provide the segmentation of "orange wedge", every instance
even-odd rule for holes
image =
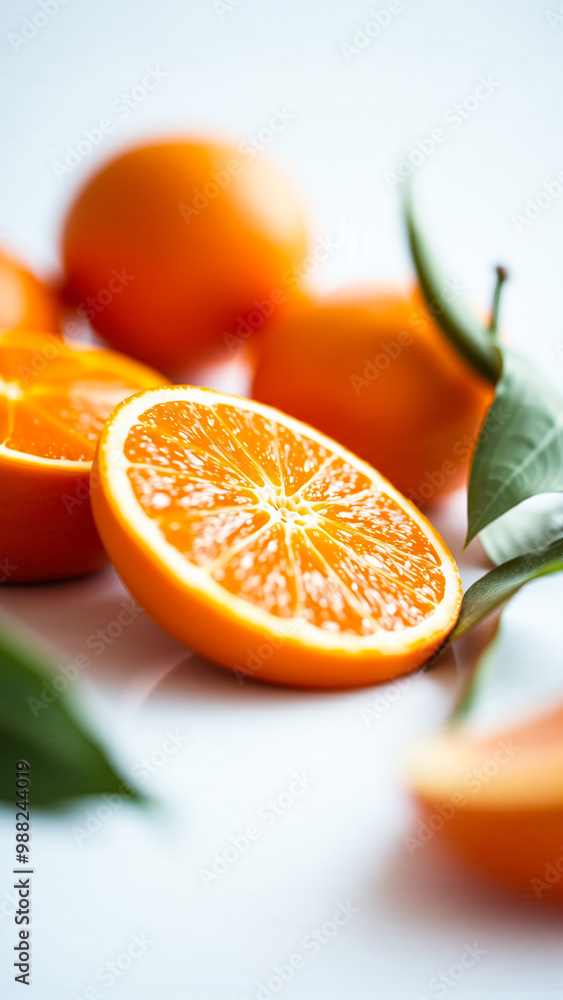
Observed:
[[[54,335],[18,331],[0,333],[0,582],[25,582],[61,578],[88,572],[102,566],[106,558],[93,521],[89,497],[91,464],[98,438],[105,419],[119,401],[139,389],[164,382],[163,376],[116,353],[83,345],[70,347]]]
[[[413,747],[407,762],[407,777],[421,808],[422,817],[406,843],[412,855],[434,838],[437,844],[447,844],[472,865],[493,879],[507,884],[532,897],[563,903],[563,706],[504,732],[477,738],[458,726],[429,738]]]
[[[177,386],[137,393],[116,409],[102,432],[96,461],[102,487],[91,497],[97,526],[112,561],[128,587],[157,622],[191,648],[243,676],[307,687],[342,687],[382,681],[420,666],[436,651],[456,621],[461,598],[461,583],[454,560],[429,522],[373,468],[318,431],[266,405],[197,387]]]

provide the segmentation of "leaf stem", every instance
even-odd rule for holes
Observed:
[[[502,265],[496,266],[496,283],[493,297],[493,301],[489,326],[491,333],[496,336],[498,333],[498,323],[499,311],[502,289],[504,284],[508,278],[508,271]]]
[[[456,297],[446,296],[447,285],[445,278],[435,261],[421,233],[413,206],[411,186],[407,182],[404,194],[404,214],[409,244],[420,287],[430,312],[438,326],[453,346],[480,375],[495,386],[502,371],[502,358],[499,348],[491,336],[489,329]]]

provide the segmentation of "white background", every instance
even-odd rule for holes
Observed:
[[[562,920],[548,905],[509,897],[472,879],[434,842],[410,857],[403,840],[416,819],[400,777],[404,746],[445,718],[457,685],[462,656],[396,690],[307,695],[245,683],[192,656],[141,615],[93,663],[73,691],[126,776],[138,762],[163,748],[168,730],[187,738],[144,785],[159,807],[144,812],[123,804],[88,837],[76,837],[101,804],[97,799],[34,821],[33,982],[30,992],[42,1000],[75,1000],[92,987],[111,999],[236,1000],[256,997],[259,985],[298,952],[306,964],[281,990],[284,1000],[405,1000],[441,995],[428,983],[475,942],[486,953],[448,993],[456,999],[563,997]],[[373,280],[404,283],[412,276],[399,218],[399,189],[392,191],[384,176],[437,127],[446,127],[447,139],[416,172],[416,189],[427,228],[451,275],[462,279],[477,309],[489,307],[493,265],[501,260],[512,272],[503,307],[503,327],[512,344],[563,388],[562,272],[563,196],[518,233],[512,217],[563,168],[561,133],[563,21],[550,25],[545,11],[557,11],[558,0],[407,0],[377,37],[348,59],[341,47],[384,5],[342,0],[244,0],[227,13],[209,0],[70,0],[23,45],[18,41],[23,21],[41,9],[32,2],[4,3],[0,24],[2,71],[1,239],[45,273],[56,274],[58,236],[65,208],[91,169],[135,137],[188,131],[243,140],[264,126],[279,107],[295,116],[267,152],[287,169],[309,209],[312,245],[324,235],[339,243],[338,251],[311,276],[320,290]],[[110,569],[77,583],[3,590],[2,604],[59,646],[62,664],[89,650],[88,637],[114,620],[126,595]],[[499,651],[506,684],[516,666],[528,682],[561,647],[555,628],[562,583],[555,577],[535,584],[513,602],[506,621],[510,642]],[[10,910],[12,810],[2,809],[0,885],[1,989],[11,999],[23,991],[11,978],[14,931]],[[477,546],[461,557],[465,504],[461,496],[433,515],[461,563],[466,583],[487,565]],[[199,873],[249,825],[258,823],[262,836],[208,888]],[[107,116],[116,127],[76,168],[58,178],[53,165]],[[312,786],[271,826],[258,819],[261,807],[288,789],[295,771],[314,778]],[[315,956],[302,941],[349,899],[359,912]],[[457,128],[444,126],[444,114],[474,92],[481,76],[494,80],[495,92]],[[99,970],[128,949],[133,933],[153,943],[110,987],[97,978]],[[127,117],[112,109],[138,85],[150,66],[167,76]],[[378,694],[380,716],[369,728],[360,713]]]

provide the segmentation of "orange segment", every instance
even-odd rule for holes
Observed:
[[[334,633],[341,632],[358,635],[363,635],[375,632],[377,628],[375,621],[369,617],[369,609],[364,606],[360,596],[355,590],[355,583],[346,580],[331,568],[322,552],[313,545],[307,534],[296,531],[293,540],[293,548],[295,572],[300,604],[300,612],[307,621],[319,628],[323,628]]]
[[[328,449],[313,440],[308,436],[291,431],[279,422],[276,426],[276,436],[285,496],[293,496],[317,476],[327,460],[333,457]]]
[[[224,424],[219,415],[209,408],[195,403],[184,403],[173,408],[156,407],[154,412],[149,412],[143,420],[143,425],[148,429],[154,429],[155,436],[162,435],[195,453],[214,457],[222,468],[227,462],[230,468],[240,473],[253,485],[258,484],[263,485],[265,480],[258,466],[238,443],[237,438]]]
[[[230,593],[263,609],[275,617],[288,618],[297,612],[298,606],[295,579],[292,567],[291,550],[282,522],[273,523],[265,510],[256,516],[261,522],[264,517],[266,522],[259,526],[256,534],[240,548],[230,552],[212,572],[212,578]]]
[[[22,397],[21,399],[8,401],[9,415],[9,426],[3,439],[2,450],[6,450],[7,455],[12,452],[58,461],[85,462],[91,460],[93,448],[89,446],[88,441],[73,433],[72,430],[52,417],[49,412],[37,405],[33,399]]]
[[[228,405],[218,404],[214,409],[230,432],[239,441],[244,442],[245,447],[252,456],[263,472],[264,476],[276,487],[280,487],[282,483],[282,477],[279,454],[275,435],[276,431],[275,426],[267,416],[247,410],[232,403]]]
[[[186,385],[139,393],[116,408],[101,435],[97,461],[102,487],[93,496],[94,515],[109,554],[129,587],[153,617],[181,641],[222,664],[245,672],[245,663],[263,646],[259,679],[313,686],[344,686],[382,680],[420,665],[438,648],[457,619],[462,588],[454,561],[437,534],[423,516],[372,468],[317,431],[265,405]]]
[[[209,480],[193,478],[179,474],[176,470],[156,468],[148,466],[130,466],[128,472],[135,494],[147,512],[151,514],[151,507],[160,515],[165,496],[180,516],[221,508],[255,503],[255,497],[251,489],[245,489],[230,485],[223,485]]]
[[[331,458],[305,486],[303,490],[303,499],[311,503],[327,503],[341,501],[346,498],[357,495],[356,499],[361,499],[359,495],[364,491],[369,498],[372,493],[373,483],[361,470],[341,456],[331,456]]]
[[[0,549],[11,567],[9,582],[53,579],[89,571],[103,564],[105,556],[94,526],[89,501],[89,476],[96,445],[105,420],[117,403],[139,389],[164,382],[162,376],[139,364],[109,351],[95,349],[88,345],[68,345],[54,335],[30,333],[20,330],[0,333]]]
[[[398,563],[393,566],[384,560],[375,546],[363,543],[361,537],[345,531],[340,533],[339,544],[321,524],[320,529],[312,529],[308,533],[316,547],[323,554],[326,561],[363,603],[365,615],[371,617],[382,629],[393,630],[416,624],[431,615],[439,601],[430,591],[422,577],[414,584],[411,573],[409,587],[408,575]]]
[[[245,540],[267,524],[267,515],[252,509],[240,507],[236,509],[223,509],[186,519],[177,518],[173,520],[161,518],[161,528],[167,540],[183,554],[185,558],[198,565],[204,566],[217,562],[225,550],[231,551],[235,544]],[[225,571],[218,567],[213,572],[216,579]]]
[[[430,541],[417,524],[395,501],[384,492],[376,493],[369,489],[361,493],[348,495],[340,502],[314,504],[314,509],[326,519],[348,526],[353,523],[355,529],[383,543],[389,548],[395,548],[402,553],[408,552],[415,557],[439,565],[439,559]]]

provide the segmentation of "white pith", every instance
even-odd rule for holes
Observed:
[[[124,453],[128,433],[143,413],[157,404],[186,401],[212,406],[221,403],[245,409],[282,423],[297,435],[304,434],[363,473],[376,487],[398,503],[429,538],[438,556],[446,584],[444,599],[420,624],[391,632],[380,627],[373,635],[357,635],[341,631],[328,631],[299,617],[291,618],[291,633],[293,641],[324,648],[354,651],[371,650],[387,655],[402,653],[448,631],[452,625],[459,599],[460,585],[455,563],[438,536],[422,515],[375,470],[322,433],[264,404],[196,387],[175,387],[151,389],[128,399],[115,410],[101,436],[99,454],[99,465],[104,489],[114,515],[128,533],[134,533],[187,588],[195,590],[230,613],[261,630],[277,631],[285,619],[227,591],[210,575],[209,566],[203,568],[191,563],[165,538],[156,522],[146,515],[136,496],[128,475],[129,464]],[[273,520],[283,519],[300,524],[317,523],[317,515],[309,504],[293,496],[286,496],[280,488],[255,486],[254,491],[258,498],[258,509],[267,510]]]

